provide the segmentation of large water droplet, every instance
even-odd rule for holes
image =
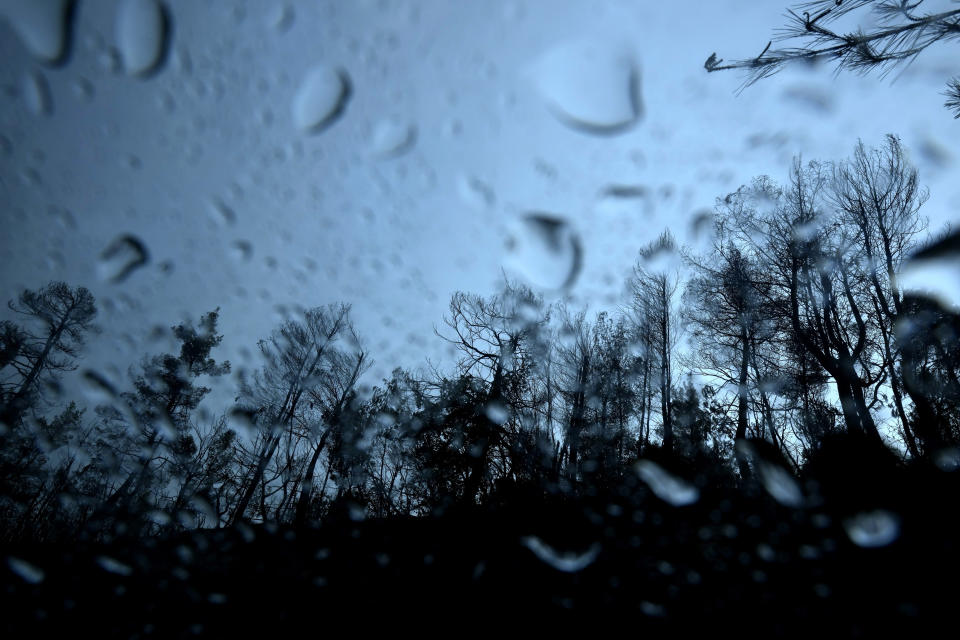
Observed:
[[[116,31],[117,45],[125,70],[132,75],[145,75],[156,69],[165,54],[168,26],[164,9],[157,0],[125,0],[117,10]]]
[[[349,77],[345,71],[320,65],[308,71],[294,97],[292,108],[293,119],[295,126],[302,130],[316,133],[327,127],[342,114],[351,92]]]
[[[127,278],[136,270],[146,265],[149,260],[149,253],[144,243],[134,235],[126,234],[118,237],[102,252],[98,265],[98,271],[102,279],[115,283],[121,282]]]
[[[568,573],[575,573],[584,569],[595,561],[600,551],[600,545],[595,543],[582,553],[568,552],[559,552],[535,536],[527,536],[520,541],[528,548],[543,562],[560,571]]]
[[[905,267],[897,277],[897,282],[903,289],[932,298],[948,309],[960,310],[960,232],[953,233],[919,252],[908,261]]]
[[[27,49],[32,55],[44,62],[52,63],[57,62],[64,56],[68,37],[68,22],[70,0],[6,0],[0,4],[0,15],[9,21]]]
[[[51,114],[53,109],[53,104],[49,86],[44,76],[39,72],[32,72],[24,75],[23,86],[23,95],[25,104],[31,113],[38,116],[47,116]]]
[[[510,266],[514,268],[533,284],[541,288],[557,290],[571,288],[581,270],[582,250],[579,237],[565,219],[551,214],[539,212],[530,212],[514,223],[514,231],[508,242]]]
[[[414,146],[416,139],[416,128],[411,124],[403,122],[393,118],[384,118],[375,125],[371,134],[370,147],[373,154],[381,158],[390,158],[402,155],[408,151]]]
[[[563,123],[575,129],[593,134],[616,134],[628,129],[638,121],[642,114],[639,71],[633,56],[628,52],[598,41],[577,41],[563,44],[546,53],[535,66],[535,71],[538,87],[551,112]]]
[[[699,490],[689,483],[673,475],[655,463],[649,460],[640,460],[634,466],[635,472],[653,491],[659,498],[675,506],[684,506],[696,502],[699,498]]]
[[[849,537],[853,543],[859,546],[868,548],[881,547],[890,544],[899,536],[900,528],[899,518],[894,514],[888,511],[880,509],[870,512],[862,512],[846,520],[844,526]]]

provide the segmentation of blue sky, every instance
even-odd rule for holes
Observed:
[[[513,1],[455,2],[164,2],[172,28],[158,39],[149,2],[81,1],[69,31],[69,57],[59,66],[44,61],[61,28],[42,15],[24,18],[17,2],[5,0],[0,9],[0,145],[0,214],[2,218],[0,293],[5,300],[55,278],[90,287],[99,301],[106,333],[91,343],[87,363],[123,387],[126,369],[142,355],[172,349],[169,338],[150,337],[155,330],[221,307],[222,357],[241,367],[256,367],[255,345],[292,309],[342,301],[352,303],[354,319],[375,358],[374,381],[395,367],[447,359],[443,342],[433,336],[454,290],[492,293],[504,273],[528,279],[551,299],[566,292],[579,304],[614,305],[639,248],[669,226],[680,239],[692,240],[692,221],[719,197],[762,173],[785,181],[791,157],[838,159],[850,154],[857,139],[876,146],[887,132],[900,134],[932,195],[923,212],[939,224],[960,217],[960,186],[955,177],[959,124],[942,105],[945,80],[960,73],[955,46],[934,46],[897,77],[835,75],[830,68],[793,68],[737,93],[743,77],[735,72],[707,74],[702,65],[711,52],[728,59],[756,56],[784,18],[781,3],[726,0],[706,3]],[[100,264],[101,252],[125,233],[141,240],[150,260],[120,283],[109,282],[113,266]],[[561,240],[578,239],[583,265],[569,289],[562,289],[571,253],[548,253],[530,213],[564,221]],[[631,187],[643,197],[610,197],[610,187]]]

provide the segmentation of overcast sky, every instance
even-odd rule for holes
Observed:
[[[759,173],[785,181],[791,158],[838,159],[850,154],[857,139],[878,146],[886,132],[900,134],[932,195],[923,212],[939,223],[960,217],[960,181],[956,181],[959,124],[943,106],[945,81],[960,73],[956,45],[934,46],[897,77],[834,75],[831,68],[791,69],[737,93],[743,77],[735,72],[707,74],[702,64],[711,52],[728,59],[756,56],[783,21],[784,4],[751,0],[698,2],[597,1],[374,2],[166,1],[167,30],[153,2],[80,1],[70,24],[58,24],[58,11],[2,0],[0,24],[0,295],[5,300],[56,278],[91,288],[99,303],[104,334],[91,344],[88,363],[123,387],[126,369],[144,354],[172,349],[169,340],[149,338],[152,331],[220,307],[224,344],[218,355],[241,367],[257,366],[248,356],[290,308],[347,301],[377,364],[370,377],[377,381],[397,365],[416,366],[427,356],[444,361],[444,344],[433,336],[454,290],[492,293],[503,272],[526,279],[550,298],[569,292],[579,304],[615,304],[639,247],[668,227],[687,240],[697,214]],[[144,244],[149,261],[116,283],[130,246],[105,262],[100,256],[119,238],[129,235]],[[61,46],[65,59],[51,65]]]

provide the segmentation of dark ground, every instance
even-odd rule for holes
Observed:
[[[546,499],[517,491],[500,495],[495,506],[449,511],[435,518],[351,521],[346,515],[305,530],[266,525],[189,532],[158,539],[18,546],[6,550],[2,574],[5,638],[52,637],[56,632],[104,637],[221,637],[234,630],[243,636],[306,629],[310,637],[328,633],[335,621],[357,630],[386,625],[461,633],[481,626],[508,630],[516,613],[536,624],[554,625],[573,617],[607,626],[627,621],[632,632],[731,632],[738,636],[810,636],[869,637],[903,633],[927,635],[956,628],[959,606],[960,531],[957,526],[960,471],[946,472],[931,465],[901,466],[858,461],[804,483],[805,506],[793,509],[779,504],[757,484],[738,489],[703,489],[696,503],[677,507],[661,500],[639,481],[630,481],[604,496]],[[883,547],[854,545],[849,528],[852,516],[879,509],[894,516],[899,525],[895,540]],[[42,577],[12,570],[11,557],[42,571]]]

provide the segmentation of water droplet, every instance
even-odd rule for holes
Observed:
[[[293,100],[292,113],[295,126],[304,131],[316,133],[327,127],[341,115],[350,96],[351,91],[349,78],[345,71],[321,65],[313,68],[306,74]]]
[[[211,216],[215,223],[219,225],[231,226],[236,224],[237,216],[234,210],[218,198],[214,198],[210,203],[210,210]]]
[[[640,460],[634,466],[635,472],[653,491],[659,498],[674,506],[683,506],[695,503],[699,498],[699,491],[696,487],[681,479],[671,474],[655,463],[648,460]]]
[[[458,180],[458,192],[464,203],[473,208],[481,210],[488,209],[494,205],[495,201],[495,193],[490,185],[473,176],[465,175],[461,175]]]
[[[75,80],[72,84],[73,91],[77,98],[87,102],[91,101],[95,94],[95,87],[90,80],[81,77]]]
[[[377,122],[372,131],[370,145],[371,152],[376,156],[382,158],[392,158],[402,155],[410,150],[415,144],[417,131],[414,125],[391,118],[387,118]]]
[[[690,224],[690,232],[694,239],[699,240],[709,239],[712,235],[714,216],[712,211],[708,209],[700,209],[693,214]]]
[[[29,584],[37,584],[43,581],[45,577],[44,571],[30,563],[12,556],[8,556],[7,563],[11,570]]]
[[[649,193],[647,188],[642,185],[625,185],[615,184],[606,186],[601,192],[600,196],[605,198],[628,199],[644,199],[648,197]]]
[[[106,571],[127,577],[133,573],[133,569],[129,566],[115,559],[108,556],[99,556],[97,559],[97,564]]]
[[[8,156],[12,155],[13,149],[13,145],[11,141],[6,136],[0,135],[0,153],[4,156]]]
[[[823,114],[830,112],[834,108],[833,95],[817,87],[811,86],[795,86],[786,89],[783,93],[783,98],[813,111]]]
[[[25,75],[23,82],[23,94],[25,103],[30,112],[37,116],[48,116],[52,113],[53,105],[50,89],[45,77],[38,70]]]
[[[950,447],[936,452],[933,457],[936,466],[943,471],[948,472],[953,472],[960,469],[960,449],[954,447]]]
[[[539,89],[550,111],[565,125],[587,133],[604,135],[621,133],[635,124],[642,115],[639,70],[632,54],[602,42],[585,40],[562,44],[545,54],[534,67]]]
[[[880,509],[870,512],[862,512],[846,520],[844,526],[849,537],[853,543],[861,547],[872,548],[885,546],[893,542],[899,536],[900,528],[899,518],[894,514],[888,511]]]
[[[506,406],[502,402],[492,401],[486,405],[485,412],[488,418],[497,425],[503,425],[509,418],[509,412]]]
[[[293,7],[286,3],[279,3],[274,5],[273,9],[268,18],[268,24],[273,28],[282,33],[288,31],[292,26],[295,20],[295,13]]]
[[[568,289],[574,284],[581,268],[582,252],[579,237],[565,219],[551,214],[539,212],[530,212],[514,223],[515,230],[508,242],[511,266],[517,270],[534,285],[542,288],[555,290]]]
[[[236,240],[231,245],[232,253],[235,258],[243,262],[249,261],[253,255],[253,246],[249,241],[243,240]]]
[[[68,37],[68,22],[70,0],[8,0],[0,4],[0,15],[8,20],[29,52],[43,62],[56,63],[64,56]]]
[[[591,565],[596,559],[601,549],[599,544],[595,543],[582,553],[568,552],[560,553],[536,536],[526,536],[521,540],[522,544],[532,551],[541,561],[560,571],[567,573],[576,573]]]
[[[149,253],[143,242],[135,236],[128,234],[117,237],[102,253],[97,267],[101,278],[115,284],[124,281],[136,270],[146,265],[149,260]]]
[[[116,29],[117,47],[127,73],[133,75],[145,75],[155,70],[161,62],[167,46],[166,42],[168,29],[167,18],[163,6],[156,0],[125,0],[117,10]]]
[[[801,506],[803,502],[803,495],[797,482],[789,472],[781,467],[764,461],[758,461],[757,467],[759,478],[764,487],[773,498],[785,506],[796,508]]]

